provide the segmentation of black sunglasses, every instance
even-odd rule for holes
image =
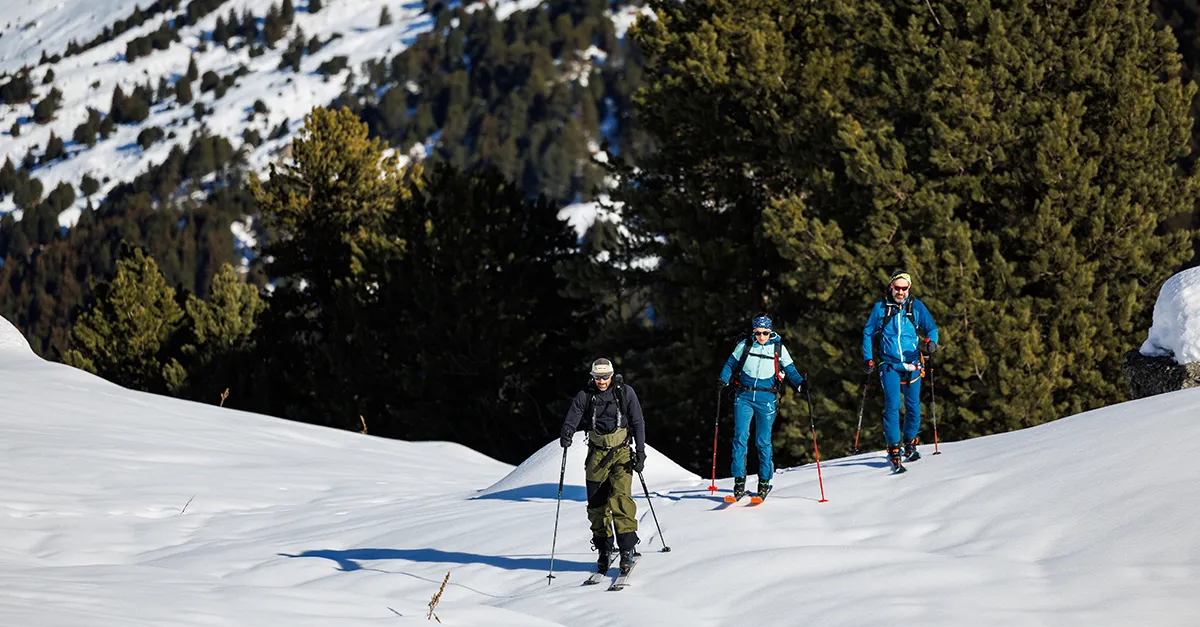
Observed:
[[[605,374],[607,375],[592,375],[593,380],[599,381],[602,380],[608,380],[614,375],[610,374]]]
[[[770,331],[758,332],[760,331],[753,331],[753,335],[758,336],[770,336],[772,332]]]

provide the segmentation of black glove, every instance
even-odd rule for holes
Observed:
[[[727,382],[723,380],[718,380],[718,387],[719,389],[723,389],[728,386],[728,382]]]
[[[645,450],[637,450],[634,456],[632,468],[634,472],[640,473],[643,472],[646,455]]]
[[[797,391],[801,394],[805,394],[808,388],[808,383],[807,379],[801,382],[797,387]]]
[[[567,431],[565,428],[560,435],[560,443],[561,447],[565,449],[570,447],[572,443],[574,435],[574,431]]]
[[[875,371],[875,365],[873,360],[865,360],[862,367],[864,373],[869,374]]]
[[[932,340],[927,338],[925,345],[925,350],[926,354],[931,355],[935,353],[938,347],[936,343]]]

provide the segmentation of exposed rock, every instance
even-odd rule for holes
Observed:
[[[1135,350],[1125,353],[1122,362],[1122,371],[1129,385],[1131,397],[1136,399],[1178,390],[1200,386],[1200,361],[1180,365],[1170,356],[1146,356]]]

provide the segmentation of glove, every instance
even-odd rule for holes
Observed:
[[[633,471],[639,473],[643,472],[646,455],[645,451],[638,449],[635,454],[632,467]]]
[[[573,431],[569,432],[564,429],[560,436],[560,443],[561,447],[565,449],[570,447],[572,443],[574,435]]]
[[[867,374],[873,373],[875,369],[875,365],[873,360],[865,360],[863,363],[863,372]]]
[[[719,389],[723,389],[728,386],[728,382],[723,380],[718,380],[718,387]]]
[[[801,394],[805,394],[808,389],[808,381],[804,379],[797,387],[797,392]]]
[[[925,350],[926,354],[931,355],[935,353],[938,347],[936,343],[932,340],[927,338],[925,345]]]

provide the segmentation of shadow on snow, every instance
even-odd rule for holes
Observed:
[[[550,557],[514,556],[496,556],[468,553],[443,551],[436,549],[403,549],[361,548],[344,550],[310,550],[297,554],[279,553],[280,556],[292,558],[321,558],[330,560],[336,563],[340,571],[347,572],[362,570],[366,568],[359,562],[389,560],[402,560],[428,563],[481,564],[508,570],[521,570],[548,571],[550,567]],[[554,564],[555,571],[568,571],[591,572],[595,567],[594,562],[578,562],[556,558]]]

